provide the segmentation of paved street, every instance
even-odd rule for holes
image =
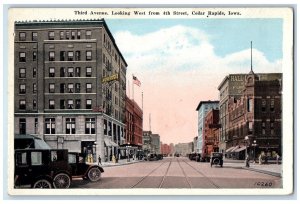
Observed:
[[[93,183],[85,180],[77,180],[72,183],[71,188],[92,188],[96,189],[125,188],[278,188],[282,187],[282,180],[280,177],[242,168],[241,165],[229,163],[224,163],[224,167],[215,166],[211,167],[209,163],[202,163],[191,161],[185,157],[180,157],[170,158],[172,157],[157,161],[145,161],[134,163],[128,165],[108,166],[104,167],[105,172],[102,175],[102,179],[98,182]]]

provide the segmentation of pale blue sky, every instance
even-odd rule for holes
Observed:
[[[204,32],[210,37],[209,42],[214,46],[216,55],[223,57],[229,54],[250,48],[250,41],[253,41],[253,48],[257,49],[264,53],[267,59],[272,62],[282,58],[282,19],[105,19],[113,35],[121,31],[128,31],[136,35],[144,35],[148,33],[154,32],[164,28],[168,28],[177,25],[187,26],[189,27],[196,28]]]

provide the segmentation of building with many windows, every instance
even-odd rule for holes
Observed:
[[[97,20],[15,22],[14,54],[15,84],[14,92],[15,102],[14,106],[15,120],[15,134],[32,134],[41,137],[53,148],[62,148],[95,156],[101,155],[103,161],[109,158],[118,151],[118,146],[124,142],[125,122],[125,109],[126,75],[127,64],[116,44],[114,39],[104,19]]]
[[[221,152],[224,152],[232,145],[228,143],[231,139],[229,137],[229,129],[230,131],[229,122],[230,118],[229,117],[229,109],[228,111],[230,97],[231,98],[235,98],[235,100],[239,99],[243,94],[243,93],[245,86],[247,74],[229,74],[229,75],[225,77],[218,87],[219,93],[219,98],[220,102],[219,107],[219,112],[220,116],[219,117],[221,126],[220,127],[220,139],[219,148]],[[269,81],[278,80],[282,78],[282,74],[278,73],[256,73],[256,77],[261,80],[264,81]]]
[[[219,142],[219,126],[220,128],[219,119],[219,109],[212,109],[206,114],[205,118],[204,133],[203,132],[204,141],[203,150],[204,154],[202,154],[202,157],[210,156],[210,153],[213,152],[219,152],[219,146],[218,148]]]

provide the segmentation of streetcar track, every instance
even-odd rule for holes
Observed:
[[[220,186],[216,184],[208,177],[203,173],[193,166],[187,162],[183,160],[183,162],[184,162],[191,167],[201,175],[214,186],[217,188],[222,188]]]
[[[189,187],[192,188],[192,186],[183,168],[178,160],[177,158],[177,160],[178,164],[182,171],[188,184],[189,184]]]
[[[148,177],[159,168],[164,164],[168,162],[162,162],[159,166],[155,168],[149,173],[145,176],[141,178],[138,182],[130,187],[130,188],[134,188],[135,187],[143,181]],[[169,165],[170,167],[170,164]]]
[[[168,167],[165,173],[161,182],[159,186],[159,188],[161,188],[165,179],[171,165],[172,161],[172,159],[169,163]]]

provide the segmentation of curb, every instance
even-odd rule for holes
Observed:
[[[266,174],[278,177],[282,178],[280,177],[282,177],[281,174],[282,173],[278,173],[264,170],[257,169],[249,167],[250,168],[245,167],[241,167],[241,168],[246,170],[253,171]]]

